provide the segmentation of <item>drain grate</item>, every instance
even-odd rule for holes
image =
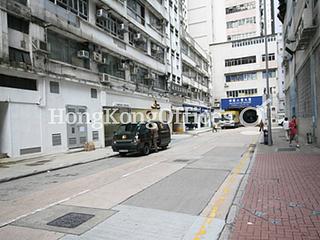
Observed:
[[[188,159],[177,159],[172,162],[178,162],[185,163],[191,161]]]
[[[296,151],[296,148],[278,148],[277,151],[280,152],[289,152]]]
[[[66,214],[48,223],[47,224],[47,225],[52,226],[66,228],[75,228],[87,221],[95,216],[95,215],[90,214],[86,214],[82,213],[71,212],[71,213]]]

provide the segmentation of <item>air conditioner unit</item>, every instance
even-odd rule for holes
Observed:
[[[134,67],[132,73],[133,75],[137,75],[139,70],[138,69],[137,67]]]
[[[155,73],[150,73],[152,72],[148,73],[145,77],[145,79],[155,79],[156,77]]]
[[[134,41],[138,43],[144,43],[145,41],[145,40],[144,36],[140,33],[136,33],[134,36]]]
[[[110,80],[109,75],[108,75],[104,73],[102,73],[100,81],[102,84],[109,84],[110,82]]]
[[[89,51],[83,50],[79,50],[81,51],[78,51],[77,55],[79,59],[80,58],[89,59]]]
[[[108,18],[108,12],[107,14],[106,10],[102,9],[98,9],[96,13],[96,17],[99,18]]]
[[[118,70],[123,70],[127,69],[127,64],[125,62],[121,62],[123,63],[120,63],[118,68],[120,69]]]
[[[93,60],[96,62],[102,63],[103,60],[102,55],[102,54],[97,52],[93,52]]]
[[[34,51],[37,51],[48,52],[49,50],[48,44],[44,41],[42,41],[37,39],[33,39],[32,42],[32,47]]]
[[[102,64],[107,64],[108,62],[107,58],[103,58],[102,60]]]
[[[119,30],[121,33],[128,32],[128,27],[123,23],[121,24],[120,25]]]
[[[157,51],[159,47],[157,45],[153,44],[152,44],[151,48],[153,51]]]

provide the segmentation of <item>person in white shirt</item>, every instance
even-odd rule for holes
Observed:
[[[287,141],[289,141],[289,139],[290,131],[288,118],[286,117],[283,122],[283,128],[285,132],[285,136]]]

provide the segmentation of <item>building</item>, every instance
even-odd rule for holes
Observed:
[[[221,1],[217,0],[213,1],[206,0],[200,1],[194,1],[188,0],[188,30],[191,36],[205,49],[211,53],[213,65],[212,72],[214,81],[213,88],[214,104],[215,108],[223,110],[240,109],[250,106],[255,107],[263,102],[265,98],[266,89],[265,72],[265,51],[263,25],[263,1],[257,0],[246,0],[242,1],[230,0]],[[276,1],[267,1],[267,20],[269,56],[268,54],[269,64],[270,90],[272,101],[272,122],[275,124],[279,115],[284,112],[283,105],[279,103],[280,96],[281,78],[282,71],[279,66],[278,56],[282,45],[281,28],[279,28],[279,21],[276,21],[276,11],[275,13]]]
[[[319,69],[320,61],[320,22],[319,18],[320,14],[320,5],[318,0],[306,0],[296,1],[289,0],[285,1],[280,1],[279,13],[278,17],[283,23],[284,52],[283,63],[285,70],[285,88],[287,109],[287,116],[291,116],[296,115],[299,122],[299,130],[300,141],[306,142],[307,138],[307,133],[311,138],[319,147],[320,128],[319,130],[320,122],[318,115],[320,111],[320,99],[319,95],[320,89],[320,73]]]
[[[146,116],[156,116],[160,109],[171,109],[172,105],[170,101],[175,94],[181,92],[182,105],[188,98],[189,88],[182,89],[182,61],[180,55],[180,28],[178,2],[155,0],[146,1],[128,0],[34,0],[1,0],[0,13],[1,20],[0,35],[0,152],[11,157],[27,154],[43,154],[59,152],[81,147],[86,142],[94,142],[97,147],[103,147],[111,144],[113,132],[117,128],[121,116],[126,116],[126,120],[137,114],[139,120]],[[164,120],[169,120],[169,115],[165,113]],[[181,86],[182,92],[178,89],[174,86]],[[211,103],[207,98],[207,107]]]

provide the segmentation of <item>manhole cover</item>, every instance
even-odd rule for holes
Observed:
[[[271,219],[270,222],[275,225],[280,225],[281,224],[281,220],[275,219]]]
[[[46,224],[50,226],[51,226],[67,228],[75,228],[82,224],[90,219],[96,215],[80,213],[71,212],[56,219]]]
[[[177,159],[173,161],[176,162],[180,162],[185,163],[191,161],[187,159]]]
[[[280,152],[287,152],[296,151],[296,148],[278,148],[277,151]]]

